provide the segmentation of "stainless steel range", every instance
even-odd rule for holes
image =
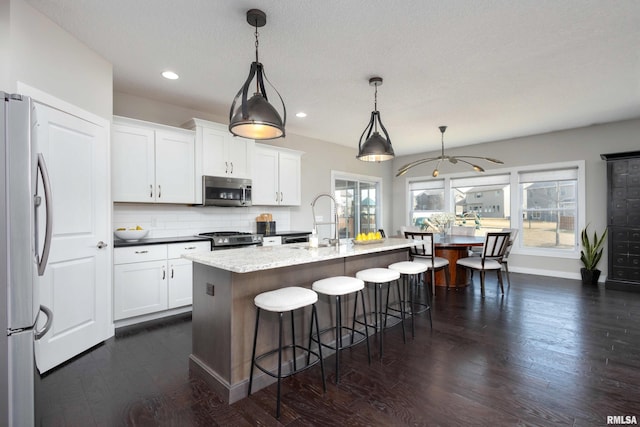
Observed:
[[[212,243],[212,250],[218,250],[262,245],[262,235],[247,232],[227,231],[221,232],[214,232],[200,233],[199,236],[211,238]]]

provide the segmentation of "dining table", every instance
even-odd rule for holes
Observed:
[[[468,251],[472,247],[483,247],[485,240],[485,236],[479,236],[454,235],[448,234],[444,236],[434,233],[435,255],[449,260],[449,267],[450,280],[449,287],[456,288],[466,287],[469,283],[469,273],[467,268],[457,268],[457,260],[470,256]],[[436,273],[435,281],[437,286],[446,286],[446,282],[444,269]]]

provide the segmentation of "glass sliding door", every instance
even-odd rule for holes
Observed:
[[[344,173],[334,178],[334,192],[338,205],[338,229],[340,238],[354,238],[359,233],[376,232],[381,226],[380,213],[380,182],[375,180],[369,180],[362,177],[350,177]]]

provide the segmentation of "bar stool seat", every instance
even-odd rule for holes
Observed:
[[[401,273],[394,271],[387,268],[371,268],[363,270],[356,272],[356,278],[363,280],[364,282],[373,283],[385,283],[394,281],[399,279]]]
[[[319,280],[314,282],[312,288],[315,292],[333,296],[350,294],[358,291],[364,289],[364,281],[353,277],[343,276],[336,276]]]
[[[315,291],[300,287],[287,287],[258,294],[254,299],[254,303],[257,307],[252,354],[252,359],[248,389],[249,396],[252,390],[254,368],[257,368],[266,374],[277,379],[277,395],[276,418],[280,417],[281,387],[281,380],[311,367],[320,362],[323,389],[326,393],[326,386],[322,353],[322,346],[318,345],[318,351],[311,350],[311,344],[307,347],[295,344],[294,310],[310,306],[312,307],[310,334],[313,334],[314,325],[317,334],[319,330],[316,303],[319,297]],[[279,317],[278,326],[278,347],[256,356],[256,351],[260,317],[261,310],[277,313]],[[283,316],[284,312],[289,312],[291,319],[291,336],[292,344],[284,345]],[[282,372],[283,363],[282,358],[282,351],[289,348],[293,350],[293,369],[287,373]],[[261,360],[276,353],[278,354],[276,373],[260,364]],[[296,357],[296,348],[307,353],[307,363],[298,369]],[[310,359],[312,354],[315,358],[312,362]]]
[[[312,290],[300,287],[287,287],[271,291],[265,292],[258,295],[254,298],[254,304],[261,309],[273,312],[280,312],[289,311],[308,306],[317,302],[318,296],[316,292]]]
[[[414,296],[414,290],[420,281],[420,275],[428,270],[430,266],[425,263],[413,261],[404,261],[394,263],[388,266],[389,269],[397,271],[403,276],[404,282],[404,297],[401,305],[401,309],[405,310],[405,314],[411,315],[412,336],[415,336],[414,315],[429,310],[429,315],[430,324],[432,328],[430,295],[428,290],[425,291],[427,303],[420,303],[415,301]],[[415,305],[423,307],[421,310],[414,310]],[[406,298],[407,289],[409,293],[408,301]]]
[[[361,270],[356,273],[356,278],[360,279],[367,283],[374,285],[374,315],[376,319],[375,328],[379,330],[380,334],[379,339],[379,354],[381,359],[383,355],[383,330],[386,326],[387,316],[399,318],[402,328],[403,340],[406,344],[406,339],[404,323],[404,314],[401,309],[400,316],[389,314],[387,309],[384,313],[385,321],[383,326],[382,319],[383,315],[382,306],[382,287],[385,283],[388,289],[387,292],[387,301],[386,306],[388,309],[389,303],[389,295],[391,291],[391,283],[395,282],[399,301],[401,297],[399,284],[400,272],[384,268],[368,268],[370,269]],[[365,327],[368,327],[365,319]]]
[[[362,302],[362,310],[363,316],[366,316],[365,300],[363,291],[364,287],[364,281],[353,277],[343,276],[335,276],[315,281],[312,285],[312,289],[318,293],[335,297],[336,301],[335,316],[335,326],[324,329],[317,335],[311,335],[310,339],[315,341],[319,344],[335,351],[336,383],[339,383],[340,375],[340,351],[360,343],[366,340],[368,359],[370,364],[371,360],[367,325],[363,332],[355,329],[358,299],[359,294]],[[353,322],[351,327],[344,326],[342,320],[342,297],[350,294],[355,294],[353,313]],[[320,341],[320,335],[330,331],[335,331],[335,345],[326,344]],[[342,333],[343,328],[351,333],[351,342],[348,344],[343,344]],[[354,334],[360,334],[362,338],[356,341],[354,339]]]

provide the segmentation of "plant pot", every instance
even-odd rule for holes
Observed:
[[[589,270],[585,268],[581,268],[581,272],[582,282],[584,284],[597,285],[598,281],[601,271],[597,269],[591,270]]]

